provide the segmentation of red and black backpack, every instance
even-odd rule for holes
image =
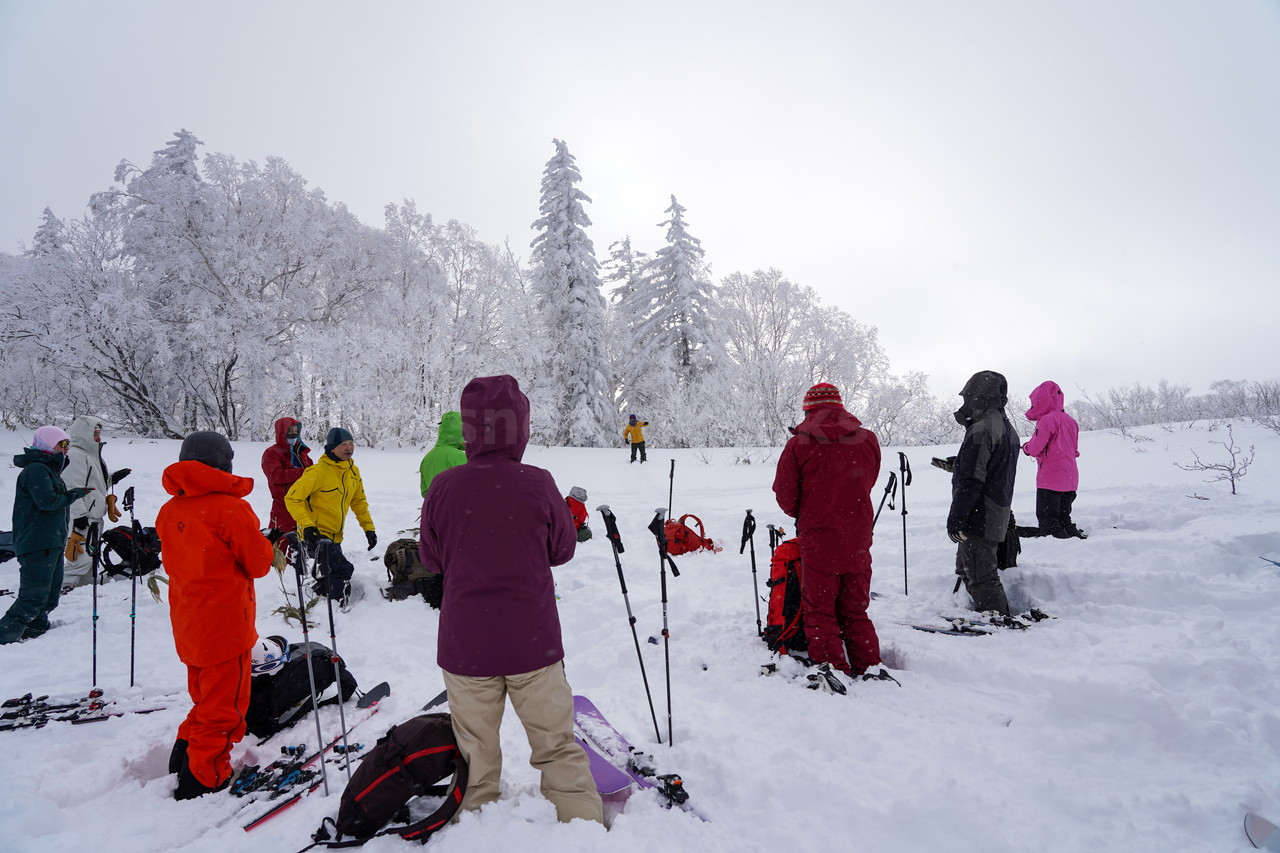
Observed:
[[[343,792],[336,821],[326,817],[325,824],[333,824],[336,836],[332,841],[324,824],[312,837],[315,845],[332,849],[360,846],[375,836],[397,835],[404,839],[425,843],[429,836],[449,822],[460,806],[467,783],[467,766],[458,749],[448,712],[421,715],[392,727],[360,763]],[[441,796],[445,798],[440,805],[424,816],[415,816],[415,798]],[[452,785],[438,784],[452,777]],[[404,825],[386,826],[393,820]]]
[[[763,632],[763,638],[771,651],[785,654],[789,652],[803,652],[807,650],[807,639],[803,628],[802,576],[801,558],[798,540],[793,538],[779,544],[773,553],[770,566],[770,577],[767,583],[769,590],[767,624]]]

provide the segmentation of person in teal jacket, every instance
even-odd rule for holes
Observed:
[[[425,498],[431,482],[437,474],[450,468],[464,464],[467,460],[464,448],[461,414],[458,410],[444,413],[440,422],[437,440],[433,449],[426,454],[420,464],[420,489],[422,497]]]
[[[31,446],[14,458],[14,465],[22,469],[17,479],[13,513],[13,549],[20,566],[20,587],[15,601],[0,620],[0,645],[40,636],[50,628],[48,614],[59,605],[63,575],[64,551],[68,535],[70,506],[93,490],[80,487],[68,489],[60,476],[66,465],[70,438],[66,432],[54,426],[44,426],[36,430]]]

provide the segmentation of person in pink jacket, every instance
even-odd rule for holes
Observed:
[[[1064,393],[1054,381],[1044,381],[1029,394],[1031,405],[1025,416],[1037,425],[1030,440],[1023,445],[1023,452],[1037,460],[1037,498],[1036,507],[1038,528],[1021,528],[1018,533],[1023,536],[1052,536],[1056,538],[1088,538],[1072,521],[1071,512],[1079,480],[1077,461],[1079,424],[1064,410]]]

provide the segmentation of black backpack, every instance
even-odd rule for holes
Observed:
[[[13,550],[13,535],[11,531],[0,531],[0,563],[6,562],[16,556]]]
[[[428,571],[421,562],[418,550],[419,544],[417,540],[405,538],[393,541],[384,552],[384,563],[386,567],[389,585],[383,592],[384,597],[393,601],[403,600],[420,593],[430,606],[439,610],[443,595],[443,575]]]
[[[101,535],[101,558],[106,577],[119,576],[128,578],[144,575],[161,568],[161,543],[154,527],[135,526],[139,534],[135,536],[135,528],[121,525],[104,531]],[[138,571],[134,571],[133,562],[135,537],[137,544]]]
[[[332,840],[323,824],[312,840],[329,848],[355,847],[379,835],[397,835],[404,839],[425,843],[431,834],[446,824],[458,810],[467,784],[467,766],[457,746],[449,713],[424,714],[392,727],[365,756],[351,777],[342,795],[336,821],[326,817],[325,824],[333,823],[336,837]],[[414,817],[414,798],[443,796],[445,801],[427,815]],[[406,825],[383,828],[393,820]],[[452,785],[440,785],[441,781],[451,777]]]
[[[311,650],[310,658],[317,692],[321,695],[334,684],[334,668],[331,650],[318,643],[312,642],[308,644],[290,644],[289,659],[280,669],[273,673],[254,676],[251,681],[251,692],[249,706],[246,716],[246,731],[259,738],[267,738],[293,725],[311,710],[311,679],[307,667],[308,658],[307,649]],[[356,691],[358,685],[355,678],[347,669],[345,662],[339,658],[340,688],[342,701],[349,699]],[[338,701],[337,695],[331,695],[320,701],[320,705],[332,704]]]

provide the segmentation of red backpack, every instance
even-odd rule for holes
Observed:
[[[667,549],[669,554],[675,556],[699,550],[722,551],[720,547],[716,546],[713,541],[705,537],[705,530],[702,522],[696,515],[686,514],[677,519],[670,519],[665,522],[664,533],[667,540]],[[697,523],[698,530],[695,534],[693,529],[685,524],[686,519],[691,519]]]
[[[801,557],[798,540],[793,538],[780,543],[773,552],[770,567],[768,614],[763,638],[771,651],[785,654],[791,651],[807,651],[807,639],[803,628],[802,579]]]

